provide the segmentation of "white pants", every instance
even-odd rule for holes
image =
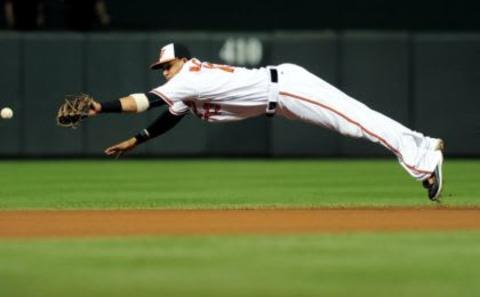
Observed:
[[[411,130],[399,123],[378,112],[374,111],[364,104],[350,97],[336,88],[299,66],[291,64],[283,64],[278,66],[280,91],[278,102],[277,114],[290,119],[300,120],[329,128],[347,136],[367,139],[372,142],[381,144],[397,156],[400,163],[410,175],[419,180],[423,180],[431,175],[439,161],[439,154],[434,152],[434,145],[435,139],[427,137],[420,133]]]

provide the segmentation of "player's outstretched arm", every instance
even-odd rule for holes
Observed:
[[[119,99],[100,103],[101,102],[94,101],[92,105],[91,112],[90,110],[89,116],[95,116],[101,113],[135,113],[140,112],[136,102],[135,98],[131,96],[126,96],[128,97],[123,97]]]
[[[105,150],[105,154],[110,155],[116,155],[117,157],[124,153],[133,149],[138,145],[151,139],[159,136],[163,134],[171,129],[180,122],[184,115],[175,115],[169,112],[170,111],[166,111],[158,117],[149,127],[143,130],[134,137],[117,144],[110,147]]]
[[[128,96],[115,100],[100,103],[94,100],[89,116],[95,116],[101,113],[140,113],[155,107],[161,106],[166,103],[156,95],[152,93],[140,93],[136,94],[132,94]]]
[[[71,128],[77,128],[82,120],[88,117],[93,117],[102,113],[138,113],[143,112],[152,108],[158,107],[167,104],[163,99],[152,93],[137,93],[115,100],[100,103],[91,96],[87,94],[73,95],[67,96],[64,103],[60,105],[56,118],[57,123],[59,126]]]

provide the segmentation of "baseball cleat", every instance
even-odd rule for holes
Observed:
[[[434,150],[437,150],[443,152],[445,147],[445,142],[441,139],[436,139],[435,141]]]
[[[443,160],[443,155],[440,150],[439,152],[440,156],[440,160],[431,176],[423,181],[423,185],[427,190],[428,195],[429,199],[436,202],[440,202],[440,196],[442,191],[443,185],[443,176],[442,172]]]

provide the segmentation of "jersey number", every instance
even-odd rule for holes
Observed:
[[[198,110],[194,102],[188,101],[190,102],[186,102],[187,105],[192,108],[194,113],[200,118],[204,120],[208,120],[212,115],[215,115],[219,114],[221,108],[219,104],[205,103],[203,105],[203,110],[201,111]]]
[[[217,64],[213,64],[208,62],[200,63],[202,64],[194,62],[195,66],[191,66],[189,70],[192,71],[200,71],[202,67],[206,69],[218,69],[222,70],[226,72],[233,73],[234,71],[234,67],[227,65]]]
[[[220,109],[220,105],[208,103],[204,103],[203,108],[204,109],[203,118],[204,120],[208,120],[210,117],[210,116],[219,114]]]

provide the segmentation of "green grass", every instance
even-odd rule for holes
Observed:
[[[58,239],[0,240],[0,296],[17,297],[33,296],[38,297],[89,296],[94,297],[193,296],[197,297],[252,296],[282,297],[301,296],[480,296],[480,231],[426,232],[243,236],[176,236],[81,239]],[[214,160],[154,161],[0,161],[0,209],[128,209],[163,208],[209,208],[345,206],[410,206],[431,205],[419,183],[407,175],[394,159],[361,161],[329,160],[274,161],[270,160],[236,161]],[[454,206],[480,206],[479,160],[447,160],[444,167],[446,181],[443,204]]]
[[[327,160],[277,161],[261,160],[245,161],[205,160],[165,161],[152,160],[144,161],[49,161],[0,162],[0,209],[81,209],[108,208],[116,209],[149,208],[231,208],[254,207],[367,206],[414,206],[430,204],[421,185],[408,175],[395,159],[362,161]],[[444,167],[445,180],[444,205],[480,205],[480,184],[477,180],[480,172],[480,160],[447,160]]]
[[[400,233],[394,234],[380,233],[286,236],[162,237],[155,238],[0,241],[0,295],[9,297],[26,296],[46,297],[57,296],[127,297],[176,296],[214,297],[235,296],[270,296],[274,297],[307,296],[480,296],[480,232],[427,233]]]

